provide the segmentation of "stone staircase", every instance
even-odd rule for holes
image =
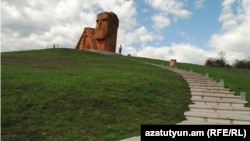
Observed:
[[[240,99],[240,96],[235,96],[235,92],[231,92],[229,88],[225,88],[224,85],[211,79],[206,76],[195,73],[192,72],[170,67],[167,67],[162,65],[139,61],[134,59],[126,59],[128,60],[146,64],[165,69],[172,71],[182,76],[189,85],[191,93],[191,98],[192,104],[189,105],[189,111],[183,113],[187,119],[175,125],[211,125],[222,124],[226,125],[235,124],[240,125],[238,124],[250,125],[250,107],[245,107],[246,101]],[[138,136],[131,137],[119,141],[140,141],[142,137]],[[94,52],[106,55],[115,55],[113,54],[102,52]]]
[[[163,65],[159,65],[145,62],[147,64],[152,65],[157,67],[161,67],[168,70],[172,71],[182,76],[189,85],[191,93],[191,98],[192,104],[189,105],[189,110],[184,113],[186,120],[176,124],[177,125],[203,125],[228,124],[226,125],[233,124],[245,124],[250,125],[250,108],[244,106],[248,101],[241,100],[240,96],[236,96],[234,92],[230,91],[230,89],[224,87],[224,84],[211,79],[207,76],[195,73],[191,71],[187,71],[169,67],[164,67]],[[134,137],[128,138],[120,141],[140,141],[140,136],[136,136]]]
[[[175,72],[183,77],[187,82],[189,86],[191,93],[191,98],[192,104],[188,105],[190,110],[184,113],[186,120],[176,124],[178,125],[185,124],[250,124],[250,108],[244,106],[248,101],[241,100],[240,96],[236,96],[235,93],[230,91],[230,89],[224,87],[224,85],[211,79],[206,76],[191,72],[168,67],[168,70]]]

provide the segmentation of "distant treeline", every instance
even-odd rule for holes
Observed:
[[[243,69],[250,69],[250,57],[247,58],[242,60],[238,60],[238,59],[234,61],[234,64],[233,62],[232,66],[228,64],[227,65],[226,57],[226,53],[222,51],[220,52],[219,52],[217,57],[213,58],[211,57],[206,60],[205,65],[206,66],[221,67],[231,67]]]

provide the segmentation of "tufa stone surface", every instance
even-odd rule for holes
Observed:
[[[83,32],[76,46],[76,49],[95,49],[96,51],[97,47],[96,42],[94,38],[94,33],[95,29],[94,28],[86,27],[85,27]]]
[[[103,51],[115,52],[116,51],[116,47],[117,35],[119,24],[119,20],[116,14],[112,12],[102,12],[97,15],[96,24],[95,28],[85,27],[83,33],[78,42],[76,46],[76,49],[87,49]]]

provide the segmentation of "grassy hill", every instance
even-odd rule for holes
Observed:
[[[169,62],[144,58],[115,55],[109,56],[89,52],[70,49],[47,49],[41,50],[1,53],[1,59],[2,63],[1,70],[1,106],[2,110],[1,121],[2,134],[1,136],[3,141],[16,140],[46,140],[50,141],[61,140],[71,140],[106,141],[122,139],[140,134],[140,124],[174,124],[184,120],[183,112],[188,110],[188,105],[190,102],[190,96],[187,83],[178,75],[163,69],[132,61],[126,59],[131,59],[166,65],[169,66]],[[247,95],[247,100],[250,101],[250,71],[225,68],[215,68],[177,62],[178,68],[189,70],[203,74],[209,73],[209,76],[217,80],[225,79],[225,86],[230,88],[238,94],[241,91],[245,91]]]
[[[70,49],[46,49],[44,50],[25,51],[15,52],[1,53],[1,59],[2,63],[1,70],[1,108],[2,113],[1,118],[1,134],[2,141],[17,140],[33,140],[40,141],[71,140],[106,141],[117,140],[141,134],[140,133],[140,124],[174,124],[184,120],[183,112],[188,110],[188,105],[190,102],[190,96],[187,83],[179,76],[163,69],[132,61],[129,61],[118,55],[108,56],[89,52]]]
[[[184,63],[178,62],[178,59],[177,61],[177,68],[186,70],[190,71],[191,70],[196,73],[198,73],[203,75],[205,76],[207,72],[209,76],[209,77],[219,82],[222,78],[224,81],[224,83],[225,87],[230,88],[230,90],[236,93],[236,95],[240,95],[240,91],[241,93],[242,91],[246,93],[246,100],[249,102],[245,105],[248,107],[250,107],[250,70],[245,69],[227,68],[226,67],[224,68],[199,65]],[[140,61],[153,63],[157,64],[161,64],[169,66],[169,62],[167,61],[151,59],[146,58],[134,57],[135,60],[139,60]]]

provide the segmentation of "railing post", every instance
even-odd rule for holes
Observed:
[[[207,72],[205,76],[207,77],[205,78],[209,78],[209,74]]]
[[[220,84],[224,86],[224,79],[220,79]]]
[[[240,91],[240,96],[241,100],[246,100],[246,93],[242,91],[241,93]]]

